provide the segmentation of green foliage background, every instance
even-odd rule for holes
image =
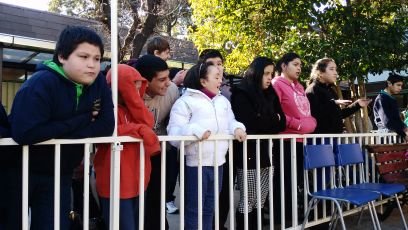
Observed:
[[[364,0],[356,1],[349,0],[345,1],[287,0],[190,0],[193,13],[194,26],[190,28],[190,37],[199,49],[212,48],[220,49],[226,57],[226,66],[227,72],[237,74],[242,73],[254,57],[261,55],[271,57],[276,61],[283,54],[290,51],[298,52],[305,64],[301,78],[308,78],[310,67],[318,59],[326,56],[336,59],[340,74],[343,79],[363,79],[369,73],[380,73],[384,70],[397,70],[406,69],[408,48],[407,41],[408,30],[407,23],[407,5],[405,1],[391,0],[368,1]]]

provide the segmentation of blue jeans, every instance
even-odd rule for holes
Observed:
[[[32,173],[29,174],[29,205],[31,209],[31,221],[30,230],[54,230],[54,176]],[[21,199],[22,195],[22,185],[21,170],[11,170],[10,176],[12,183],[10,183],[10,193],[8,209],[8,217],[6,229],[21,229],[22,221],[21,217],[22,209],[22,203]],[[71,187],[72,175],[61,175],[60,180],[60,230],[68,230],[70,225],[69,216],[71,200]]]
[[[138,230],[139,224],[139,197],[134,197],[136,198],[124,199],[120,199],[120,215],[119,219],[120,223],[120,229],[123,230]],[[102,213],[107,229],[109,229],[110,199],[108,198],[100,198],[101,207],[102,209]]]
[[[185,202],[186,206],[185,215],[185,230],[194,230],[198,229],[198,167],[192,167],[186,166],[185,175]],[[203,230],[212,230],[214,211],[214,167],[207,166],[203,166],[202,169],[202,216]],[[218,170],[218,190],[220,193],[222,187],[223,167],[219,165]]]

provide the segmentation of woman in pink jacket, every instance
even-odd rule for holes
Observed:
[[[309,101],[305,94],[304,88],[298,81],[301,71],[302,63],[299,55],[295,53],[287,53],[277,62],[277,69],[279,76],[275,77],[272,82],[274,88],[278,96],[284,113],[286,117],[286,129],[280,134],[305,134],[312,133],[316,126],[316,120],[311,114]],[[294,172],[291,171],[291,145],[290,140],[284,140],[284,161],[285,203],[285,215],[286,223],[291,223],[292,219],[292,207],[291,176]],[[299,198],[303,197],[303,146],[302,139],[298,139],[296,143],[296,167],[297,171],[298,197]],[[275,168],[274,185],[274,198],[278,205],[281,199],[280,194],[280,176],[281,172],[280,163],[280,154],[278,153],[273,155]],[[303,220],[303,200],[298,198],[298,214],[299,220]],[[275,223],[279,223],[281,219],[279,210],[275,218]]]

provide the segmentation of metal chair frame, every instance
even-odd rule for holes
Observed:
[[[358,171],[359,175],[360,183],[349,185],[343,185],[342,180],[339,183],[339,187],[349,188],[354,189],[359,189],[371,191],[376,192],[384,196],[393,197],[396,201],[397,207],[398,207],[405,230],[408,230],[407,224],[399,201],[398,194],[406,191],[405,185],[401,184],[374,183],[370,183],[366,182],[365,176],[364,163],[364,159],[362,150],[359,144],[340,144],[336,146],[334,151],[339,177],[342,178],[343,175],[348,175],[350,167],[354,166],[358,167]]]
[[[342,207],[346,204],[351,204],[364,207],[366,204],[369,210],[374,228],[380,230],[381,228],[375,209],[374,201],[380,198],[380,194],[372,191],[347,188],[337,188],[335,184],[331,183],[333,188],[320,190],[312,193],[309,188],[309,181],[308,172],[311,170],[330,167],[330,176],[332,182],[335,178],[335,165],[336,167],[332,145],[306,145],[304,148],[304,162],[305,188],[307,191],[308,195],[312,197],[309,203],[301,229],[304,229],[311,209],[315,207],[320,200],[324,200],[333,201],[335,208],[333,211],[330,223],[330,229],[335,229],[338,219],[340,219],[342,229],[345,230],[346,228],[343,215]]]

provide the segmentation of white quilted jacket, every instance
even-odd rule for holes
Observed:
[[[211,131],[211,135],[218,134],[233,134],[236,128],[241,128],[245,131],[245,126],[236,120],[231,108],[230,102],[223,96],[219,94],[212,99],[200,91],[192,89],[187,89],[183,96],[178,99],[173,106],[170,113],[170,120],[167,129],[169,135],[174,135],[178,136],[187,135],[194,135],[200,139],[207,130]],[[217,161],[217,167],[225,163],[225,158],[228,148],[228,141],[217,141],[217,149],[215,149],[215,141],[204,141],[202,144],[202,166],[214,166],[215,162],[214,157],[216,153]],[[192,142],[185,142],[186,165],[191,167],[198,166],[198,141]],[[171,142],[172,145],[179,147],[180,142]]]

